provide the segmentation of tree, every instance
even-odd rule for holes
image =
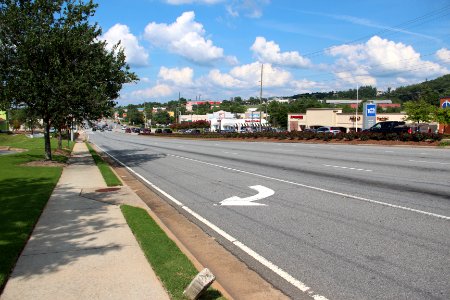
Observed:
[[[123,84],[137,80],[136,74],[130,72],[122,49],[117,44],[107,51],[106,42],[100,41],[101,29],[88,19],[94,15],[96,6],[92,1],[76,0],[32,0],[28,1],[18,0],[0,0],[0,101],[5,106],[24,105],[33,110],[43,120],[45,133],[45,159],[52,160],[49,130],[55,121],[63,117],[70,120],[94,119],[110,113],[110,109],[115,105],[114,99],[118,97]]]
[[[413,121],[417,123],[424,122],[428,122],[432,119],[435,108],[433,105],[429,104],[423,100],[422,100],[415,102],[411,101],[404,103],[404,108],[407,115],[407,120],[409,120]]]
[[[134,125],[139,125],[144,124],[144,121],[143,114],[139,112],[137,106],[131,104],[127,106],[127,116],[128,122]]]
[[[170,116],[168,112],[164,110],[159,110],[161,111],[157,111],[153,116],[152,123],[155,124],[162,124],[166,125],[170,123]]]
[[[450,125],[450,109],[448,108],[444,108],[440,107],[436,109],[433,114],[433,120],[439,123],[444,125],[444,133],[445,131],[445,127],[449,125]]]

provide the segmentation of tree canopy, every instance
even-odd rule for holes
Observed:
[[[49,133],[50,126],[56,123],[60,124],[62,118],[79,120],[97,118],[109,113],[119,95],[123,84],[137,80],[136,75],[129,70],[123,50],[116,44],[109,51],[105,42],[100,40],[101,28],[96,24],[92,24],[89,20],[94,14],[97,6],[93,1],[73,0],[33,0],[29,1],[17,0],[0,0],[0,101],[4,109],[13,105],[21,105],[33,110],[43,120],[45,131],[45,159],[51,159],[51,153]]]

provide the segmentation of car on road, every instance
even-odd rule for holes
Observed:
[[[407,124],[403,121],[387,121],[383,122],[379,122],[374,125],[368,129],[363,131],[366,132],[389,133],[412,133],[412,128],[406,125]]]
[[[340,128],[338,127],[334,127],[322,126],[316,130],[316,133],[332,133],[336,135],[337,134],[342,132]]]

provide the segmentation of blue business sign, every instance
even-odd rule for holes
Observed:
[[[442,108],[450,108],[450,102],[448,100],[444,100],[446,101],[442,102]]]
[[[369,117],[375,117],[376,115],[376,104],[367,104],[366,107],[366,113],[365,115]]]
[[[367,129],[375,125],[376,121],[376,104],[366,102],[366,103],[363,104],[363,129]]]

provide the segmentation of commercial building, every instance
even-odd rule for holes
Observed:
[[[347,131],[355,131],[356,125],[359,130],[363,129],[363,112],[360,112],[357,116],[353,113],[343,113],[341,108],[311,108],[306,111],[306,113],[288,113],[288,131],[302,131],[311,128],[317,128],[323,126],[328,126],[341,127]],[[403,113],[381,113],[376,115],[376,122],[387,121],[403,121],[407,116]]]
[[[202,120],[209,121],[211,125],[210,129],[211,131],[234,130],[239,131],[244,128],[250,128],[256,130],[261,126],[265,127],[269,125],[266,119],[262,118],[260,123],[260,117],[259,112],[253,112],[249,113],[251,117],[247,118],[248,114],[244,114],[244,118],[236,118],[236,115],[234,113],[223,111],[220,111],[205,115],[180,115],[179,119],[179,123],[186,122],[193,122]]]

